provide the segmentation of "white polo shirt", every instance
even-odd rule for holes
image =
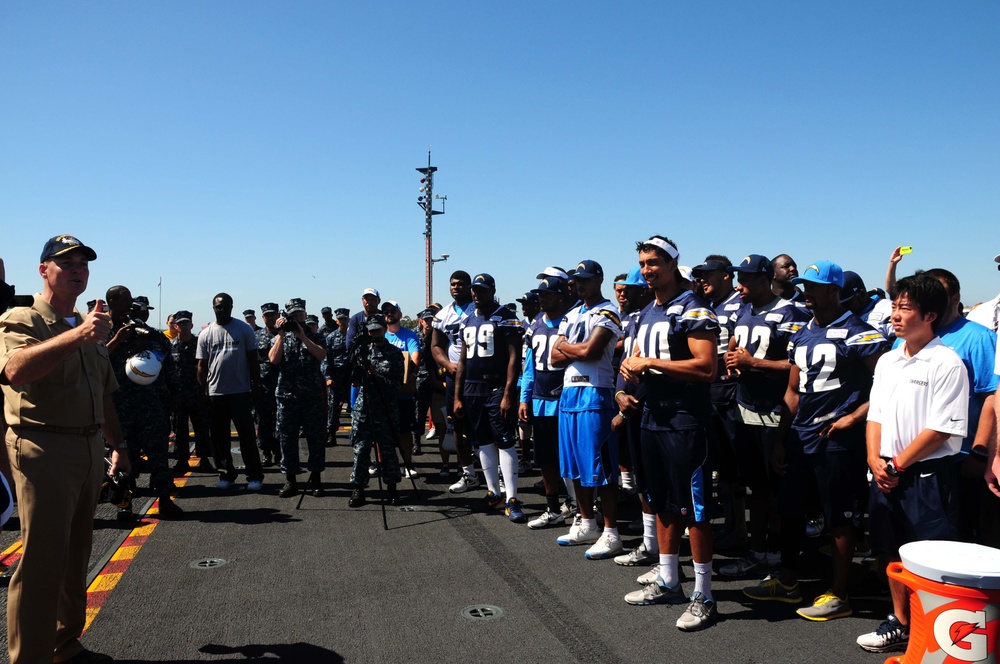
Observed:
[[[948,440],[924,459],[933,459],[959,453],[968,427],[968,405],[969,391],[968,372],[958,355],[935,337],[913,357],[908,358],[903,355],[904,344],[881,357],[876,366],[870,400],[868,420],[881,424],[881,457],[893,457],[900,453],[925,429],[950,434]]]

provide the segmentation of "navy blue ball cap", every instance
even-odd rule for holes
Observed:
[[[192,322],[192,312],[185,310],[178,310],[173,316],[173,322],[177,323],[185,321]]]
[[[599,263],[593,260],[582,260],[576,267],[574,273],[575,278],[585,279],[604,276],[603,269]]]
[[[696,277],[700,276],[706,272],[718,270],[726,270],[729,266],[722,262],[714,260],[711,260],[692,268],[692,274]]]
[[[732,274],[737,272],[747,274],[766,274],[769,278],[773,278],[773,266],[768,258],[761,255],[751,254],[743,259],[739,265],[727,267],[726,271]]]
[[[40,263],[42,263],[53,258],[78,250],[83,252],[89,261],[96,260],[97,256],[96,252],[91,248],[83,244],[80,240],[73,236],[64,234],[49,239],[44,246],[41,254]]]
[[[552,275],[541,280],[537,288],[531,290],[531,292],[536,294],[546,292],[561,294],[566,294],[568,285],[566,280]]]
[[[850,271],[843,271],[843,285],[841,289],[841,303],[846,302],[859,293],[868,293],[862,278],[856,272]]]
[[[486,273],[480,273],[475,276],[472,283],[472,288],[487,288],[495,290],[496,288],[494,277]]]
[[[523,304],[530,303],[538,303],[539,299],[537,293],[530,291],[524,294],[521,298],[517,298],[516,301]]]

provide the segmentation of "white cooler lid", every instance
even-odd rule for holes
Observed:
[[[949,541],[917,541],[900,546],[900,555],[904,568],[912,573],[929,580],[967,587],[982,589],[1000,589],[1000,549],[974,544]]]

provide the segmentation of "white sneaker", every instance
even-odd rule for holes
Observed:
[[[437,431],[435,427],[432,427],[427,433],[425,437],[426,440],[432,440],[437,438]]]
[[[404,467],[401,474],[404,479],[410,479],[418,477],[418,472],[412,468],[406,468]]]
[[[658,553],[656,554],[649,552],[644,542],[640,546],[626,554],[615,557],[615,563],[624,566],[646,566],[658,561]]]
[[[542,529],[551,526],[565,523],[565,517],[562,513],[545,510],[547,511],[527,523],[530,529]]]
[[[380,472],[379,466],[375,464],[371,464],[368,470],[369,475],[373,477],[378,476]]]
[[[652,565],[648,571],[636,578],[637,583],[644,586],[657,581],[659,577],[659,563]]]
[[[613,557],[621,554],[624,550],[620,537],[606,531],[598,540],[598,541],[585,552],[585,557],[590,560],[601,560]]]
[[[568,498],[561,507],[560,512],[564,519],[565,520],[572,519],[578,515],[578,508],[576,502]]]
[[[227,490],[233,487],[233,482],[229,480],[224,479],[220,479],[216,484],[216,488],[224,490]]]
[[[468,491],[479,487],[480,483],[476,476],[467,474],[464,471],[460,479],[449,487],[449,491],[452,493],[464,493]]]
[[[724,576],[737,577],[752,574],[758,574],[768,572],[780,563],[780,554],[772,554],[757,552],[751,550],[746,556],[734,562],[720,567],[719,573]],[[776,561],[771,557],[778,557]]]
[[[584,526],[582,517],[577,515],[568,533],[557,538],[557,543],[561,546],[570,546],[595,543],[600,539],[600,533],[598,528],[589,528]]]
[[[249,481],[247,485],[247,491],[260,491],[262,488],[262,481],[258,480]]]

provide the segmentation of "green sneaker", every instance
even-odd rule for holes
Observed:
[[[834,594],[831,590],[816,598],[811,606],[798,609],[796,613],[803,618],[814,621],[825,621],[837,618],[850,616],[853,612],[847,599],[842,599]]]
[[[794,604],[799,604],[802,600],[798,582],[790,586],[784,586],[776,576],[769,575],[757,585],[746,588],[743,591],[744,595],[751,599],[763,601],[776,601]]]

